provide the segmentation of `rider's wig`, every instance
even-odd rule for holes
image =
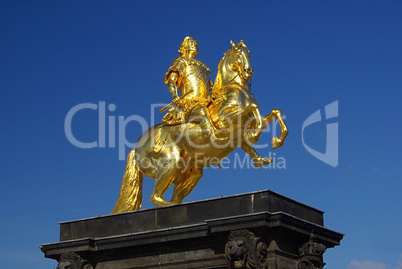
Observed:
[[[180,49],[177,51],[182,55],[186,55],[188,52],[188,41],[193,38],[189,36],[186,36],[181,44]]]

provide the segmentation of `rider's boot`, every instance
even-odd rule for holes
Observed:
[[[203,130],[207,130],[208,133],[211,141],[221,141],[226,140],[226,137],[222,137],[218,135],[218,133],[217,129],[212,122],[212,121],[207,114],[201,119],[200,123],[201,127]]]
[[[220,136],[218,131],[211,119],[208,109],[204,106],[197,106],[193,111],[194,114],[198,119],[200,123],[201,128],[207,131],[211,141],[221,141],[226,140],[226,137]]]

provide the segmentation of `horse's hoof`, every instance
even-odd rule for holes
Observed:
[[[174,205],[172,204],[174,203],[163,200],[161,197],[156,196],[152,196],[151,199],[152,204],[154,204],[156,206],[161,206]]]
[[[271,145],[273,149],[276,149],[282,146],[283,145],[283,141],[280,139],[276,137],[274,137],[271,142]]]
[[[268,159],[260,157],[258,158],[253,159],[254,163],[254,165],[256,168],[264,166],[269,164],[272,163],[273,159],[271,158]]]
[[[278,115],[276,116],[281,117],[281,111],[278,109],[274,109],[273,108],[272,113]]]

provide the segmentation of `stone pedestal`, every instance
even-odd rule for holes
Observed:
[[[58,268],[115,269],[163,268],[167,269],[202,268],[229,268],[308,269],[321,268],[325,265],[322,256],[326,249],[339,245],[343,235],[323,227],[323,212],[268,190],[256,192],[170,206],[66,222],[60,223],[60,242],[42,245],[41,250],[45,253],[45,257],[59,261]]]

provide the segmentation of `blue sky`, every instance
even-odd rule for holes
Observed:
[[[181,41],[189,34],[199,42],[198,58],[211,68],[214,79],[219,60],[230,46],[229,40],[244,41],[251,51],[254,71],[252,89],[264,115],[276,108],[283,110],[290,132],[284,147],[275,151],[276,157],[286,161],[285,168],[258,169],[234,166],[236,155],[245,157],[240,149],[229,158],[230,169],[207,168],[201,181],[185,201],[193,201],[260,190],[269,189],[324,211],[325,227],[346,234],[340,246],[328,250],[324,256],[328,269],[402,269],[401,201],[401,134],[402,42],[402,3],[397,1],[266,1],[247,3],[243,1],[117,1],[1,1],[0,6],[0,157],[0,228],[2,232],[0,262],[4,268],[54,268],[58,263],[44,258],[38,245],[59,241],[59,222],[108,214],[116,202],[126,161],[119,159],[118,143],[124,138],[135,143],[142,131],[139,122],[129,122],[126,127],[118,125],[118,119],[138,115],[148,122],[159,122],[162,116],[155,108],[156,117],[152,116],[151,105],[170,102],[171,98],[163,81],[164,74],[176,56]],[[115,105],[115,111],[106,110],[106,128],[115,119],[115,147],[111,146],[107,132],[105,147],[85,149],[74,146],[67,138],[64,126],[67,113],[78,104]],[[82,142],[98,142],[99,110],[85,109],[76,114],[72,122],[72,134]],[[338,136],[338,166],[333,167],[311,155],[304,145],[323,153],[327,142],[327,124],[338,124],[339,132],[329,137],[330,142]],[[302,130],[303,124],[310,115],[337,101],[338,117],[323,120]],[[154,179],[144,179],[144,208],[154,207],[149,201]],[[267,156],[274,153],[271,148],[260,148],[258,153]],[[260,143],[269,142],[271,133],[265,133]]]

